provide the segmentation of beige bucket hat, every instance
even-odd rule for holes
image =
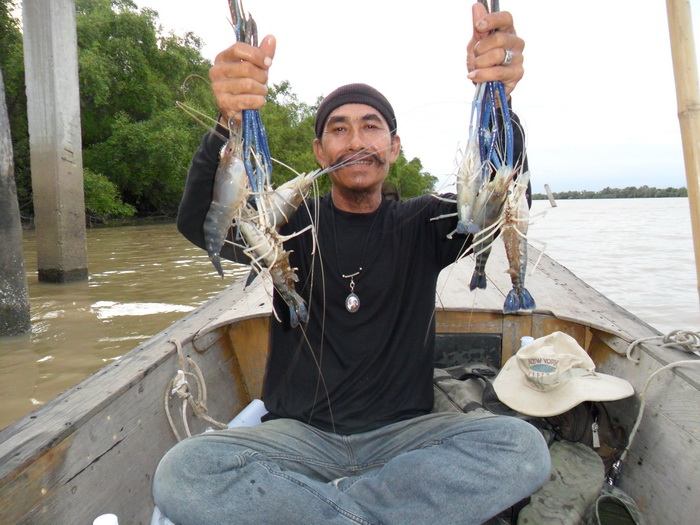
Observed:
[[[507,361],[493,383],[495,391],[501,401],[512,409],[527,415],[542,417],[548,417],[563,413],[584,401],[609,401],[622,399],[635,394],[632,385],[624,379],[596,372],[594,363],[584,349],[580,347],[574,338],[562,332],[555,332],[544,337],[537,339],[523,347]]]

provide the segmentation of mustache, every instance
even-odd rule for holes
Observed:
[[[331,168],[340,168],[351,163],[370,159],[380,167],[386,164],[386,161],[381,158],[378,153],[365,151],[361,152],[355,152],[342,154],[331,163]]]

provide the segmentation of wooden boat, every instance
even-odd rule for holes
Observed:
[[[168,422],[164,400],[178,371],[187,365],[180,363],[174,339],[200,368],[206,384],[208,415],[220,421],[228,421],[261,392],[270,323],[275,322],[265,286],[259,282],[245,291],[240,281],[159,334],[0,433],[0,523],[55,524],[91,523],[100,513],[115,513],[123,524],[149,523],[153,509],[151,486],[153,472],[161,456],[177,441]],[[659,340],[640,343],[635,353],[642,360],[637,365],[623,356],[632,340],[660,335],[657,331],[597,292],[544,254],[527,286],[535,293],[538,308],[529,315],[503,315],[502,304],[510,286],[504,252],[499,246],[491,257],[488,290],[475,293],[467,290],[474,262],[468,258],[442,271],[436,299],[437,362],[442,365],[487,361],[499,366],[518,349],[522,335],[542,336],[557,330],[570,334],[591,354],[600,370],[628,379],[639,393],[651,371],[689,356],[678,349],[660,347]],[[700,507],[696,492],[700,476],[696,467],[700,458],[699,436],[700,416],[700,366],[664,371],[651,385],[647,394],[645,415],[623,471],[621,487],[634,497],[652,523],[694,523]],[[631,428],[640,402],[639,396],[610,404],[614,416]],[[178,396],[168,401],[177,428],[183,433]],[[187,413],[192,434],[204,431],[210,424]],[[531,267],[539,255],[533,248],[530,257]]]
[[[272,315],[270,301],[261,280],[245,291],[240,281],[138,347],[0,433],[0,524],[66,524],[89,523],[100,514],[115,513],[123,524],[150,523],[153,507],[150,488],[155,467],[164,453],[177,442],[167,416],[178,409],[181,400],[170,397],[178,370],[188,367],[174,340],[199,367],[209,395],[206,404],[209,416],[227,422],[261,392]],[[559,330],[573,336],[595,361],[598,370],[629,380],[637,392],[633,397],[609,404],[612,416],[631,428],[642,405],[646,410],[624,466],[620,486],[637,501],[650,523],[696,523],[700,510],[698,462],[700,458],[700,366],[667,368],[670,363],[690,359],[682,350],[662,345],[659,332],[606,298],[544,254],[527,284],[536,297],[538,308],[529,315],[502,314],[502,304],[511,284],[502,270],[507,267],[502,249],[495,249],[488,267],[488,289],[475,294],[467,290],[474,261],[466,259],[442,272],[436,299],[437,365],[445,366],[481,361],[500,366],[519,349],[521,336],[539,337]],[[695,174],[687,174],[694,232],[700,236],[700,179],[697,156],[699,138],[697,76],[686,82],[678,72],[685,65],[695,63],[692,45],[689,5],[682,0],[668,0],[679,97],[679,112],[686,145],[686,166],[695,165]],[[210,424],[187,414],[186,419],[193,433],[203,432]],[[625,356],[632,341],[645,340],[635,346],[636,364]],[[690,45],[679,45],[673,34],[690,35]],[[533,265],[538,255],[531,247],[529,265]],[[661,372],[647,386],[647,380],[655,371]],[[696,255],[700,255],[700,241],[696,241]]]

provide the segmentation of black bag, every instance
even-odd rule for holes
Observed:
[[[614,478],[614,465],[619,459],[628,443],[627,429],[621,424],[613,422],[604,403],[587,401],[574,407],[563,414],[546,418],[545,421],[549,424],[556,436],[567,441],[578,442],[588,446],[597,452],[604,462],[606,477]]]

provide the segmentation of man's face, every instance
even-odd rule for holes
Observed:
[[[388,172],[390,166],[398,157],[400,149],[400,140],[398,136],[392,137],[390,128],[381,114],[372,106],[361,104],[348,104],[339,107],[330,114],[326,121],[321,138],[314,141],[314,152],[319,163],[327,167],[339,165],[343,167],[329,173],[334,185],[346,189],[356,191],[367,191],[381,184]]]

